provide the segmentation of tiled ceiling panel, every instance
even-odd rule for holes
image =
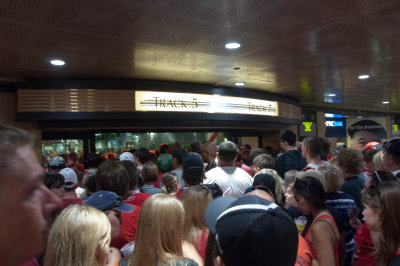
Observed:
[[[32,79],[74,79],[78,78],[109,79],[152,79],[174,81],[197,82],[214,86],[233,86],[236,81],[246,81],[245,90],[252,89],[285,95],[306,104],[347,109],[393,112],[400,112],[400,78],[397,73],[400,66],[400,2],[395,0],[165,0],[5,0],[0,2],[0,84]],[[50,66],[49,60],[56,57],[66,60],[65,67]],[[223,46],[230,41],[240,42],[241,46],[238,50],[228,50]],[[367,80],[360,80],[356,77],[365,72],[372,77]],[[333,100],[326,97],[329,93],[338,94]],[[381,105],[384,100],[391,101],[388,105]]]

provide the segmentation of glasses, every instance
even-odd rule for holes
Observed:
[[[374,172],[376,176],[378,179],[379,183],[382,183],[382,180],[379,175],[378,171],[376,171]]]

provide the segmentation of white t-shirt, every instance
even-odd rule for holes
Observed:
[[[225,166],[221,167],[217,167],[212,169],[205,173],[206,179],[204,180],[204,184],[212,184],[216,183],[222,190],[224,196],[230,196],[238,198],[242,197],[246,189],[252,186],[253,179],[247,172],[240,168],[232,166]]]

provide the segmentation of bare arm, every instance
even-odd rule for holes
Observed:
[[[199,266],[203,266],[204,264],[203,260],[199,254],[198,253],[195,247],[190,243],[186,241],[183,241],[182,246],[183,256],[187,258],[191,259],[198,263]]]
[[[318,260],[319,265],[330,266],[336,266],[335,257],[333,239],[334,239],[333,232],[329,225],[325,222],[319,221],[312,226],[311,230],[311,239],[310,239],[313,244]]]

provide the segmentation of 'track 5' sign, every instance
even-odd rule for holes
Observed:
[[[199,94],[177,93],[152,91],[135,91],[135,111],[148,111],[189,112],[220,113],[245,114],[255,115],[278,116],[278,106],[277,102],[254,99],[228,96]]]

